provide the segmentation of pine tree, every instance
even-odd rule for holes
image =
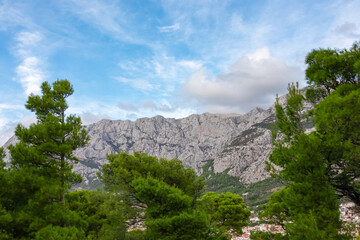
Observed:
[[[116,191],[116,195],[123,198],[123,203],[128,204],[133,209],[138,209],[139,212],[132,215],[133,219],[144,218],[144,222],[146,227],[145,236],[146,239],[181,239],[185,240],[190,239],[224,240],[231,238],[227,232],[231,229],[235,232],[241,232],[241,227],[247,225],[247,221],[250,215],[250,211],[246,207],[241,197],[235,194],[228,193],[219,195],[213,193],[209,193],[200,200],[198,200],[204,187],[204,181],[202,177],[197,177],[193,169],[185,168],[179,159],[166,160],[136,152],[132,155],[123,152],[119,154],[108,155],[109,164],[103,164],[103,174],[100,178],[104,184],[106,189],[110,191]],[[130,217],[127,222],[130,222]]]
[[[315,124],[315,130],[307,134],[304,127],[305,117],[303,105],[304,98],[298,88],[293,85],[289,86],[289,91],[285,108],[276,101],[276,122],[273,130],[274,148],[270,156],[268,165],[273,175],[284,180],[288,183],[283,189],[271,195],[270,202],[264,208],[264,212],[260,214],[263,220],[274,223],[281,224],[285,229],[289,239],[351,239],[350,235],[340,231],[344,226],[339,217],[339,203],[337,196],[339,192],[355,201],[349,192],[342,192],[340,187],[335,183],[341,183],[341,186],[355,191],[356,181],[353,175],[358,176],[359,171],[356,145],[358,133],[357,128],[358,111],[357,102],[359,94],[357,85],[344,84],[332,92],[307,115],[312,117]],[[273,165],[281,167],[274,169]]]
[[[35,113],[38,121],[27,128],[21,125],[17,126],[15,133],[20,142],[15,147],[9,147],[12,159],[11,163],[14,168],[20,168],[24,166],[34,166],[40,168],[37,169],[53,179],[58,179],[60,186],[58,200],[63,202],[65,192],[70,188],[72,183],[81,181],[81,176],[72,172],[72,165],[79,160],[73,155],[73,151],[78,148],[85,146],[89,139],[86,131],[81,127],[81,118],[74,115],[66,116],[65,112],[68,107],[66,98],[73,94],[73,88],[68,80],[60,80],[53,82],[53,89],[48,82],[44,82],[41,87],[42,92],[42,96],[35,95],[31,94],[25,107]]]
[[[8,195],[13,201],[5,207],[11,213],[13,220],[10,225],[9,231],[15,238],[28,239],[33,239],[38,231],[50,225],[54,227],[62,227],[66,231],[65,227],[76,227],[81,230],[86,223],[74,212],[69,210],[65,203],[65,195],[73,183],[81,182],[81,176],[72,172],[72,167],[78,160],[73,154],[74,150],[85,145],[89,139],[87,132],[82,127],[80,117],[65,114],[68,107],[66,100],[73,92],[73,88],[68,80],[58,80],[51,85],[46,81],[41,86],[42,96],[30,94],[25,107],[36,114],[37,122],[26,128],[20,124],[16,127],[15,134],[19,141],[15,146],[10,146],[11,165],[7,174]]]
[[[0,239],[11,239],[12,235],[9,231],[9,225],[13,220],[12,216],[11,215],[7,209],[8,204],[12,202],[10,197],[9,199],[9,195],[8,184],[7,177],[6,176],[8,171],[5,169],[6,163],[2,160],[5,156],[5,152],[3,148],[1,146],[0,151]]]

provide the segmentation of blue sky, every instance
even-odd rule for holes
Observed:
[[[38,95],[41,82],[67,78],[74,85],[75,93],[69,99],[69,113],[79,114],[87,125],[103,118],[116,119],[132,119],[162,115],[167,117],[182,118],[194,113],[244,113],[257,106],[267,108],[274,102],[276,93],[282,94],[286,92],[287,83],[299,81],[302,86],[306,85],[304,73],[306,67],[304,60],[306,53],[315,48],[349,48],[354,41],[360,40],[360,1],[319,1],[235,0],[231,1],[183,0],[146,1],[86,0],[0,0],[0,145],[11,135],[14,127],[19,122],[26,125],[34,121],[34,116],[23,107],[30,92]]]

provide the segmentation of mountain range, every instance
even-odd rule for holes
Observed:
[[[142,152],[161,158],[170,159],[177,158],[181,160],[186,167],[193,168],[199,176],[202,172],[202,166],[211,160],[213,167],[213,172],[218,173],[226,171],[229,175],[237,177],[241,183],[247,184],[258,182],[270,176],[265,170],[265,163],[272,149],[271,133],[269,127],[275,120],[275,110],[273,106],[265,110],[260,108],[256,108],[245,114],[214,114],[208,113],[192,115],[181,119],[167,118],[160,116],[149,118],[140,118],[135,121],[125,120],[110,120],[104,119],[96,123],[84,126],[90,137],[90,141],[87,146],[76,150],[75,154],[80,162],[74,166],[74,171],[81,174],[85,180],[75,188],[94,188],[100,186],[96,173],[101,170],[101,166],[107,162],[106,155],[119,153],[123,151],[130,153],[135,151]],[[3,146],[6,147],[17,142],[16,137],[12,136]],[[281,96],[280,102],[285,103],[285,96]],[[5,161],[9,162],[9,156],[6,156]]]

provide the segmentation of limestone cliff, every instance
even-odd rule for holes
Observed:
[[[81,187],[95,187],[98,183],[96,173],[101,170],[101,166],[107,162],[105,155],[125,151],[131,153],[135,151],[144,152],[158,157],[167,159],[178,158],[188,167],[194,168],[197,173],[201,175],[202,167],[208,159],[213,159],[214,173],[226,171],[233,176],[239,177],[240,181],[247,183],[257,182],[269,176],[265,169],[265,163],[272,149],[271,136],[269,126],[274,120],[274,106],[266,110],[257,108],[243,115],[237,114],[196,114],[181,119],[165,118],[161,116],[157,116],[150,118],[142,118],[135,121],[123,120],[103,120],[85,127],[90,136],[90,142],[86,147],[76,150],[75,155],[81,160],[73,169],[85,178]],[[16,138],[12,137],[4,146],[16,143]],[[4,160],[9,161],[9,156]],[[284,97],[280,100],[284,103]]]

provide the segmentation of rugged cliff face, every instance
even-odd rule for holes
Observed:
[[[266,113],[266,118],[261,121],[254,124],[242,132],[233,139],[231,141],[214,159],[213,166],[214,172],[217,173],[225,171],[232,176],[238,177],[241,182],[247,184],[263,180],[269,176],[265,169],[265,161],[267,160],[272,148],[272,139],[269,127],[275,119],[274,114],[270,108]]]
[[[96,179],[96,173],[106,161],[106,154],[113,153],[118,153],[125,151],[131,153],[135,151],[144,152],[162,158],[170,159],[177,158],[183,161],[184,165],[195,169],[198,174],[201,174],[203,164],[209,159],[217,159],[216,163],[221,160],[223,150],[228,148],[227,146],[243,132],[249,129],[255,124],[261,122],[268,117],[269,112],[261,109],[256,109],[244,115],[229,115],[211,114],[207,113],[199,115],[192,115],[188,117],[180,119],[168,119],[158,116],[151,118],[147,118],[139,119],[133,122],[117,120],[118,121],[104,120],[86,127],[91,139],[90,143],[87,147],[77,150],[76,154],[80,160],[80,164],[75,167],[75,171],[80,172],[89,183]],[[225,163],[221,166],[227,166],[231,168],[231,163]],[[215,167],[218,172],[224,169]],[[253,162],[249,160],[249,165]]]
[[[269,176],[265,170],[265,164],[272,147],[269,126],[274,120],[274,108],[272,107],[267,110],[256,108],[245,115],[233,114],[213,114],[207,113],[195,115],[180,119],[166,118],[160,116],[139,119],[135,121],[111,120],[103,120],[85,127],[89,134],[91,139],[88,146],[77,150],[75,154],[81,160],[74,168],[75,172],[81,173],[84,179],[82,187],[95,187],[98,183],[96,173],[101,170],[101,166],[107,162],[105,155],[125,151],[131,153],[135,151],[144,152],[158,157],[167,159],[178,158],[188,167],[194,168],[197,173],[201,175],[202,167],[208,159],[213,159],[214,173],[227,171],[229,175],[235,176],[245,183],[253,183],[264,179]],[[4,146],[16,143],[16,138],[12,137]],[[5,160],[9,161],[8,155]]]

